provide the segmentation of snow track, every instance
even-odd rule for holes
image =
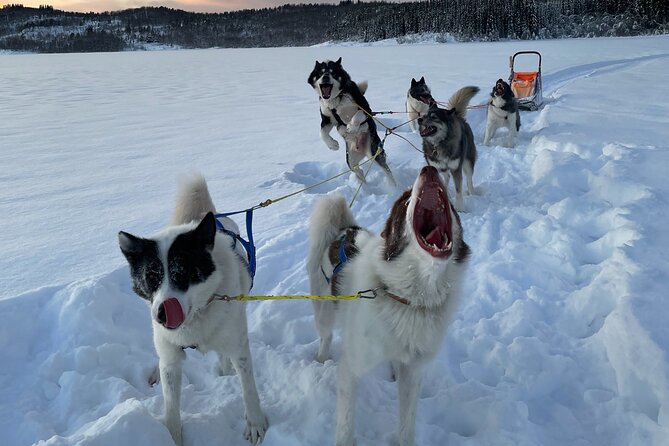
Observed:
[[[480,150],[474,178],[477,195],[465,198],[464,230],[472,252],[462,304],[438,358],[426,368],[418,411],[417,445],[615,445],[664,445],[669,437],[669,331],[666,327],[667,248],[669,131],[661,116],[669,116],[667,37],[536,42],[544,57],[544,94],[549,100],[539,112],[524,113],[516,148],[482,145],[485,111],[472,109],[468,115]],[[0,301],[0,387],[0,426],[7,445],[66,445],[171,444],[169,434],[162,424],[162,390],[146,383],[157,362],[151,339],[148,309],[132,292],[129,277],[112,239],[119,228],[145,234],[159,228],[171,210],[176,175],[190,168],[205,172],[219,210],[236,210],[301,188],[342,171],[344,153],[328,151],[318,137],[317,101],[303,81],[314,60],[341,54],[356,80],[371,72],[369,97],[375,109],[399,109],[410,78],[424,74],[436,97],[445,97],[464,84],[492,85],[507,55],[521,48],[512,43],[389,47],[161,53],[146,56],[159,67],[171,59],[197,84],[188,84],[173,71],[157,79],[165,89],[137,79],[137,95],[150,93],[158,104],[172,104],[170,94],[185,100],[184,112],[174,105],[143,115],[108,96],[105,110],[63,112],[66,118],[79,120],[69,137],[51,120],[34,135],[44,147],[24,136],[32,115],[43,117],[37,104],[18,106],[18,94],[1,90],[11,100],[0,114],[0,131],[6,131],[15,150],[2,180],[17,192],[0,194],[0,203],[17,221],[2,226],[0,245],[24,264],[3,260],[4,275],[11,280],[26,271],[25,281],[5,284],[6,298]],[[271,423],[264,445],[332,445],[334,437],[335,377],[339,343],[334,341],[335,361],[313,362],[318,345],[309,302],[260,302],[248,305],[251,346],[259,394]],[[306,293],[307,220],[315,198],[336,191],[351,199],[358,182],[349,174],[294,198],[255,212],[258,270],[254,292],[272,294]],[[236,376],[219,376],[216,358],[189,350],[184,369],[182,409],[185,445],[244,445],[243,404]],[[364,379],[358,404],[358,445],[396,444],[397,392],[384,367]],[[389,186],[375,166],[353,209],[360,224],[379,232],[399,190]],[[401,187],[410,185],[423,163],[422,156],[392,135],[385,143],[390,166]],[[221,54],[234,69],[223,72],[231,84],[220,93],[198,86],[199,74],[183,67]],[[120,134],[121,150],[107,157],[106,126],[86,127],[85,120],[116,115],[129,135]],[[95,102],[99,90],[81,91],[79,100],[57,89],[55,80],[46,92],[30,90],[48,108],[70,98],[75,110],[84,96]],[[109,73],[109,85],[122,90],[136,54],[102,56],[101,62],[121,67]],[[171,127],[184,113],[206,121],[206,111],[238,107],[237,119],[227,110],[223,127],[186,120],[178,124],[182,137]],[[291,80],[268,94],[265,64],[291,56],[295,65],[277,67],[277,74]],[[31,151],[59,173],[31,182],[25,179]],[[62,208],[67,213],[49,222],[35,222],[36,236],[20,230],[39,204],[50,214]],[[51,56],[1,56],[18,70],[32,57],[53,71]],[[97,184],[89,172],[63,181],[62,176],[78,164],[102,177],[106,184]],[[91,251],[107,261],[106,269],[92,270]],[[32,273],[31,263],[43,266],[47,283]],[[249,53],[263,60],[244,72]],[[77,142],[81,135],[101,138],[99,144]],[[37,82],[45,76],[35,64],[29,74]],[[391,126],[403,122],[402,117],[379,117]],[[0,65],[0,75],[17,76],[6,63]],[[70,202],[81,199],[88,206],[74,212]],[[393,78],[370,67],[387,64]],[[420,138],[404,129],[403,135],[419,146]],[[456,73],[450,78],[439,77],[445,66]],[[18,292],[64,281],[70,284]],[[89,62],[67,56],[70,62],[86,66]],[[93,197],[82,193],[82,185],[90,185]],[[248,96],[262,99],[241,107]],[[68,238],[65,233],[77,232],[83,240]],[[416,54],[426,67],[415,67]],[[501,132],[491,143],[504,141]]]

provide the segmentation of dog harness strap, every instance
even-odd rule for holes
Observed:
[[[339,263],[334,267],[333,272],[333,276],[339,272],[343,267],[348,260],[345,250],[345,242],[347,233],[340,238],[339,253]]]
[[[330,109],[331,112],[336,121],[338,126],[346,126],[346,125],[338,114],[335,109]]]
[[[247,253],[247,258],[246,260],[249,273],[251,280],[251,289],[253,286],[254,278],[256,271],[256,248],[254,242],[252,229],[253,209],[249,209],[245,211],[241,211],[246,213],[246,232],[247,230],[248,241],[244,239],[238,234],[225,228],[223,224],[217,219],[220,217],[226,217],[230,215],[241,213],[242,212],[215,214],[215,221],[218,230],[232,237],[233,243],[232,247],[235,251],[237,242],[239,242]]]
[[[327,283],[329,284],[334,276],[343,268],[349,259],[346,254],[345,247],[345,243],[348,232],[346,232],[340,237],[339,252],[339,262],[335,266],[332,273],[332,277],[328,277],[321,265],[321,270],[325,278]]]

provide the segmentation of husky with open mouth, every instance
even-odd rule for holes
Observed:
[[[509,84],[502,79],[498,79],[491,92],[487,110],[487,121],[484,142],[485,145],[489,145],[491,139],[499,128],[506,127],[508,131],[506,142],[506,147],[514,147],[516,137],[521,125],[518,103]]]
[[[456,91],[449,100],[447,109],[441,109],[435,104],[430,105],[427,115],[418,119],[420,132],[423,142],[423,150],[427,164],[435,167],[444,174],[447,183],[451,172],[453,176],[456,193],[455,207],[459,211],[463,211],[462,184],[462,173],[466,176],[468,194],[474,194],[473,175],[477,154],[473,133],[470,126],[465,120],[467,107],[471,98],[478,93],[479,87],[469,86]]]
[[[423,366],[438,353],[448,325],[457,307],[465,263],[470,251],[463,239],[463,230],[458,214],[450,202],[443,179],[434,167],[426,166],[420,172],[412,188],[403,193],[395,202],[381,235],[376,235],[358,226],[343,196],[329,196],[317,202],[310,220],[310,249],[308,264],[311,293],[345,295],[373,289],[377,298],[340,302],[320,302],[315,305],[316,327],[321,339],[317,360],[328,359],[336,311],[343,321],[343,350],[338,369],[336,418],[336,446],[351,446],[355,444],[354,425],[357,382],[364,373],[378,364],[390,361],[395,371],[399,388],[399,445],[414,445],[415,420]]]
[[[419,131],[417,119],[426,114],[429,108],[435,101],[431,94],[431,92],[425,81],[424,77],[421,77],[419,81],[416,81],[413,77],[412,79],[410,88],[407,93],[406,106],[406,110],[408,114],[409,126],[414,133]]]
[[[234,236],[240,232],[232,220],[223,217],[219,220],[227,231],[218,230],[214,214],[215,210],[203,177],[197,176],[183,183],[177,201],[177,205],[170,226],[152,237],[142,238],[121,231],[118,235],[119,245],[129,264],[134,291],[150,305],[154,343],[159,359],[159,375],[162,386],[165,408],[165,423],[176,444],[182,445],[182,428],[180,412],[181,379],[185,348],[195,348],[203,352],[214,351],[219,355],[221,370],[229,372],[231,363],[240,379],[245,408],[246,427],[245,436],[253,445],[262,440],[268,427],[268,421],[261,408],[253,374],[249,345],[245,303],[212,301],[214,294],[234,296],[249,293],[252,280],[242,251]]]
[[[364,94],[367,88],[367,82],[355,83],[341,65],[341,57],[336,61],[316,62],[315,66],[307,80],[319,97],[321,120],[321,136],[326,145],[332,150],[338,150],[339,146],[338,142],[329,135],[334,126],[346,143],[346,156],[348,166],[355,172],[360,181],[364,182],[364,175],[361,168],[357,167],[364,157],[372,158],[380,150],[375,160],[383,169],[391,183],[395,185],[395,180],[387,164],[385,151],[380,146],[381,141],[377,133],[376,123],[372,117],[372,110]]]

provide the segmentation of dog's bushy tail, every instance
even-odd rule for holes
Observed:
[[[364,81],[357,82],[358,87],[361,93],[362,94],[364,95],[365,94],[368,87],[368,81],[364,80]]]
[[[309,237],[310,245],[307,266],[312,294],[320,294],[327,290],[327,285],[321,270],[321,262],[324,254],[329,247],[339,236],[342,230],[351,226],[356,226],[356,222],[343,196],[339,195],[331,195],[317,201],[312,212],[309,224]]]
[[[206,181],[202,175],[198,174],[194,174],[181,180],[178,189],[175,209],[171,221],[171,225],[177,225],[201,220],[208,212],[216,212],[215,208],[208,190]]]
[[[455,110],[456,115],[462,119],[466,119],[466,113],[469,102],[480,90],[477,86],[467,86],[460,89],[454,93],[451,97],[448,102],[448,109]]]

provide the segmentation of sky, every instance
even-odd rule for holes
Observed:
[[[18,1],[25,6],[37,7],[42,4],[49,4],[58,9],[69,11],[96,12],[118,10],[147,6],[165,6],[188,11],[203,12],[220,12],[245,9],[253,9],[278,6],[288,3],[339,3],[339,0],[305,0],[292,2],[288,0],[157,0],[67,0],[53,1],[35,0],[33,1]]]

